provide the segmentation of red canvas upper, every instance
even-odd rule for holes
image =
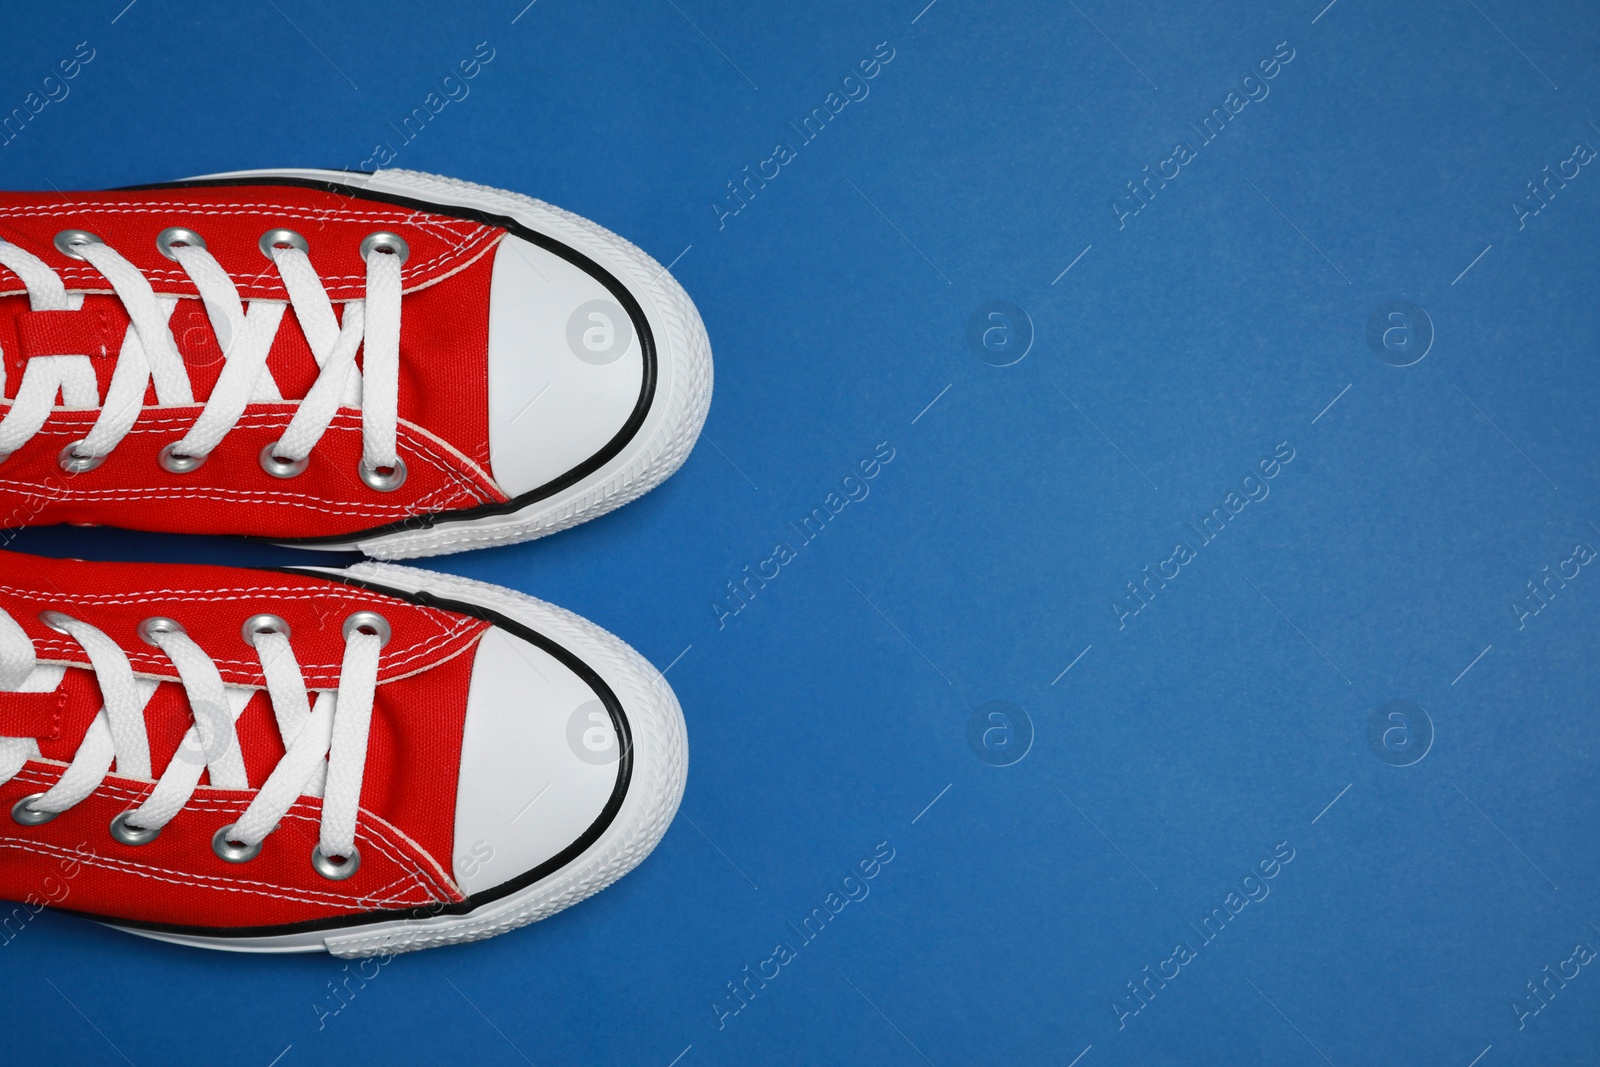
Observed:
[[[463,896],[451,877],[457,773],[474,650],[487,622],[307,575],[202,566],[113,564],[47,560],[0,551],[0,604],[33,639],[39,662],[70,666],[57,692],[39,695],[0,693],[0,736],[39,737],[41,755],[0,789],[0,899],[25,900],[65,861],[81,864],[67,909],[158,924],[222,928],[271,926],[460,901]],[[21,826],[5,815],[18,800],[55,784],[101,706],[100,692],[81,645],[37,621],[44,610],[59,610],[98,628],[118,643],[138,674],[164,680],[144,711],[154,776],[162,773],[195,719],[170,659],[136,635],[139,621],[155,615],[175,618],[214,661],[227,684],[258,689],[235,725],[250,785],[258,789],[284,753],[256,653],[239,634],[244,620],[256,613],[273,613],[289,623],[292,647],[311,689],[336,688],[344,646],[341,624],[354,611],[378,611],[391,625],[393,636],[382,651],[356,837],[362,865],[349,880],[334,882],[317,875],[308,860],[318,837],[321,800],[302,796],[248,864],[229,864],[213,854],[211,835],[241,815],[254,793],[210,788],[205,777],[190,803],[148,845],[128,846],[109,836],[109,821],[142,802],[155,783],[111,773],[91,796],[44,825]]]
[[[0,237],[36,255],[62,277],[69,291],[87,293],[81,312],[32,312],[21,279],[0,265],[0,346],[5,368],[4,402],[9,403],[31,354],[90,354],[103,398],[130,320],[108,283],[90,264],[57,251],[52,239],[65,228],[95,233],[142,272],[156,293],[181,298],[170,322],[197,401],[193,405],[157,407],[153,387],[133,430],[96,470],[67,474],[56,461],[61,448],[85,435],[99,411],[57,409],[42,431],[0,465],[0,526],[68,522],[194,533],[243,532],[278,538],[338,536],[425,514],[505,502],[489,470],[487,378],[488,315],[492,254],[505,230],[481,222],[313,188],[263,183],[87,193],[0,193]],[[368,488],[356,474],[362,446],[360,412],[343,409],[315,448],[305,473],[289,480],[275,479],[259,467],[260,449],[276,441],[296,409],[292,403],[253,404],[201,468],[175,478],[155,462],[162,447],[180,439],[197,417],[223,366],[222,349],[189,275],[157,249],[156,235],[170,227],[193,229],[236,284],[243,300],[287,300],[280,274],[257,247],[263,232],[288,228],[306,237],[311,261],[341,316],[344,305],[365,295],[365,267],[358,250],[364,237],[378,231],[397,233],[408,242],[400,339],[399,451],[409,470],[405,485],[387,494]],[[267,365],[287,401],[302,398],[319,371],[291,307],[274,339]]]

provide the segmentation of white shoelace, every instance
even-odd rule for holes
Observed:
[[[231,852],[235,861],[250,858],[301,795],[323,797],[318,850],[323,858],[344,860],[348,874],[359,864],[355,834],[382,638],[365,625],[348,632],[337,690],[318,692],[314,705],[287,636],[281,631],[256,630],[254,641],[273,711],[286,751],[242,815],[213,841],[218,853]],[[212,787],[237,790],[249,789],[234,723],[255,691],[225,686],[213,660],[171,620],[148,620],[141,630],[174,664],[196,720],[144,803],[119,818],[134,834],[150,841],[191,800],[203,769],[209,769]],[[102,630],[58,612],[49,612],[45,622],[75,640],[86,652],[104,701],[66,770],[48,791],[25,801],[28,815],[56,815],[73,807],[100,787],[115,760],[118,776],[149,781],[152,767],[143,711],[159,683],[136,677],[125,654]],[[38,666],[34,646],[9,613],[0,608],[0,692],[49,692],[60,684],[65,667]],[[12,779],[40,750],[35,738],[0,738],[0,786]]]
[[[303,249],[285,240],[269,250],[290,301],[253,300],[246,311],[234,282],[202,244],[173,240],[165,246],[195,284],[225,357],[223,372],[188,432],[163,452],[163,465],[175,474],[196,468],[240,419],[249,403],[284,402],[266,361],[284,312],[292,305],[321,372],[278,441],[262,453],[262,465],[282,478],[296,475],[342,405],[362,410],[363,480],[379,490],[398,487],[394,473],[403,470],[396,448],[403,241],[389,234],[375,234],[376,246],[366,254],[366,299],[349,301],[341,325],[324,286]],[[117,446],[134,426],[152,378],[160,406],[193,405],[191,382],[168,323],[179,298],[156,295],[147,279],[123,255],[86,233],[68,245],[107,279],[131,319],[105,396],[102,400],[88,355],[53,355],[30,358],[0,426],[0,462],[41,430],[59,397],[66,408],[101,410],[89,433],[62,452],[61,464],[71,470],[90,470]],[[0,238],[0,263],[21,278],[33,311],[80,310],[84,294],[68,293],[60,276],[35,255]],[[359,371],[354,357],[365,343]]]

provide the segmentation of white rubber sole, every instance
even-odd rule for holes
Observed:
[[[476,604],[515,619],[567,648],[594,669],[613,690],[627,714],[632,740],[633,765],[629,785],[618,813],[601,835],[567,865],[529,886],[463,914],[400,919],[338,929],[246,938],[179,934],[124,927],[127,932],[174,943],[228,951],[274,953],[326,951],[341,958],[386,955],[483,939],[535,922],[599,892],[638,865],[661,840],[679,807],[687,776],[687,736],[680,705],[662,675],[621,639],[569,611],[502,587],[416,568],[367,562],[345,569],[305,568],[313,572],[347,576],[407,592],[427,591],[442,599]]]
[[[686,459],[706,419],[714,387],[709,339],[698,311],[682,287],[657,261],[628,241],[593,222],[527,196],[449,178],[405,170],[384,170],[369,174],[310,169],[277,169],[230,172],[197,178],[284,177],[341,184],[514,218],[529,228],[566,242],[612,272],[640,302],[654,334],[658,361],[655,395],[643,426],[617,455],[575,484],[512,512],[456,521],[442,515],[434,527],[398,531],[346,542],[298,544],[294,547],[328,550],[359,550],[378,559],[414,558],[536,539],[602,515],[638,497],[665,481]]]

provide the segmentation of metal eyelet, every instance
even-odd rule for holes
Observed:
[[[388,644],[392,635],[391,627],[387,620],[377,612],[361,611],[348,616],[342,625],[342,636],[347,641],[358,631],[373,634],[380,639],[380,649]]]
[[[88,245],[104,245],[103,239],[90,232],[76,229],[67,229],[56,234],[53,240],[54,247],[63,255],[76,260],[82,260],[86,258],[81,251],[82,247]]]
[[[191,247],[203,249],[207,247],[203,238],[193,230],[181,227],[169,227],[160,232],[156,238],[156,244],[162,255],[175,262],[178,258],[175,252],[175,247]]]
[[[401,265],[409,258],[409,247],[405,239],[391,232],[379,231],[368,235],[363,239],[359,247],[360,257],[364,263],[372,252],[396,255]]]
[[[11,816],[14,821],[22,825],[41,825],[54,819],[59,813],[42,811],[32,808],[31,803],[45,796],[42,792],[24,796],[15,803],[11,810]]]
[[[275,451],[279,443],[275,441],[264,447],[259,454],[259,462],[264,471],[275,478],[286,479],[295,477],[304,471],[308,464],[308,457],[296,460],[286,459],[276,455]]]
[[[64,613],[52,610],[47,610],[39,613],[38,618],[42,624],[57,632],[71,635],[67,625],[75,620]]]
[[[259,636],[267,634],[280,634],[287,638],[291,635],[289,624],[281,617],[268,613],[261,613],[249,617],[244,623],[241,629],[241,636],[245,643],[254,647]]]
[[[92,456],[81,456],[77,450],[85,443],[83,438],[65,445],[58,454],[58,465],[65,473],[81,473],[93,470],[101,465],[106,459],[106,455]]]
[[[319,843],[312,850],[311,862],[318,874],[327,879],[336,881],[348,879],[360,868],[360,851],[352,844],[349,856],[337,861],[324,854]]]
[[[364,459],[358,463],[358,472],[362,481],[371,489],[381,492],[391,492],[403,485],[407,476],[406,463],[397,456],[392,467],[369,467]]]
[[[309,245],[306,239],[295,231],[281,228],[266,231],[259,240],[258,246],[262,254],[269,260],[273,260],[273,249],[279,247],[292,247],[304,253],[309,253]]]
[[[146,618],[138,624],[138,635],[146,643],[153,646],[160,647],[154,637],[158,634],[182,634],[186,632],[181,624],[170,618],[157,616]]]
[[[207,457],[203,455],[183,455],[175,451],[176,443],[172,443],[163,447],[158,456],[158,463],[161,468],[169,473],[180,474],[191,472],[203,465]]]
[[[117,841],[128,846],[141,846],[154,841],[160,834],[161,828],[144,829],[131,826],[127,821],[128,817],[134,813],[130,810],[121,813],[114,817],[110,824],[110,834]]]
[[[237,864],[245,863],[255,858],[261,852],[262,844],[249,845],[234,843],[228,836],[234,828],[234,824],[229,824],[222,827],[213,835],[212,846],[214,853],[226,862]]]

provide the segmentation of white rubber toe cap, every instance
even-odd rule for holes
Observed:
[[[631,318],[606,286],[577,264],[509,233],[496,251],[491,286],[488,356],[490,468],[501,489],[513,497],[540,487],[587,462],[624,428],[639,401],[644,375],[643,346]]]
[[[597,821],[617,786],[620,745],[611,717],[593,689],[563,663],[540,648],[496,626],[485,634],[476,651],[466,713],[455,819],[454,875],[467,895],[486,891],[534,870],[577,842]]]

